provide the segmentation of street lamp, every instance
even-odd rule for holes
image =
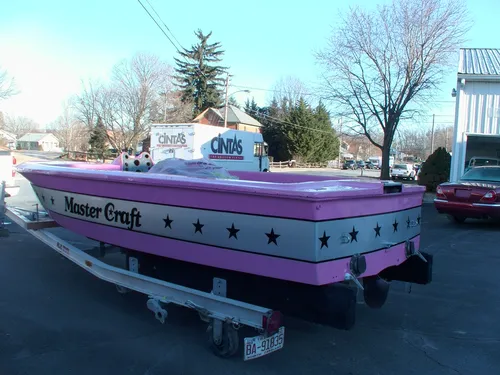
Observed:
[[[250,90],[239,90],[228,95],[228,80],[226,80],[226,86],[225,105],[224,126],[225,129],[227,126],[228,105],[228,101],[229,97],[237,93],[242,92],[250,93]]]

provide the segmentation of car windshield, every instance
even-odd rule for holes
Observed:
[[[406,165],[404,164],[397,164],[392,168],[397,169],[407,169]]]
[[[475,168],[471,169],[464,174],[461,179],[463,181],[481,181],[500,182],[500,167],[496,168],[497,167],[486,167],[484,168]]]

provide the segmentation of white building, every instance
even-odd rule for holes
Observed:
[[[28,133],[19,138],[17,142],[18,146],[21,150],[30,150],[49,151],[60,152],[59,141],[57,137],[51,133]]]
[[[500,158],[500,49],[471,49],[465,48],[460,50],[460,55],[457,79],[453,153],[451,162],[450,181],[455,182],[463,175],[466,163],[474,156],[479,157]]]

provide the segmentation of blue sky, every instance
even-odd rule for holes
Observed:
[[[176,51],[136,0],[92,0],[54,1],[19,0],[3,3],[0,15],[0,65],[15,77],[22,94],[0,103],[0,110],[8,114],[30,117],[43,125],[51,122],[60,114],[62,102],[70,95],[79,92],[81,79],[105,78],[115,63],[140,51],[153,52],[172,64]],[[212,41],[220,41],[226,51],[223,63],[230,68],[233,85],[265,89],[271,89],[276,80],[288,75],[297,77],[306,82],[316,82],[320,71],[313,58],[313,51],[323,47],[337,18],[338,10],[353,5],[374,8],[373,1],[353,1],[313,0],[309,2],[294,2],[279,0],[257,0],[244,2],[226,1],[211,2],[198,0],[181,1],[149,0],[180,43],[186,48],[197,42],[193,32],[200,27],[204,32],[213,31]],[[497,26],[499,13],[498,0],[468,0],[468,7],[475,24],[467,36],[469,40],[463,47],[499,47],[497,33],[491,31]],[[442,122],[453,122],[453,103],[439,103],[429,115],[429,122],[433,111],[441,116],[437,119]],[[442,88],[441,101],[452,102],[450,93],[455,84],[456,71],[451,70]],[[260,105],[264,105],[270,93],[264,90],[252,89],[250,94],[236,94],[240,103],[252,95]],[[240,90],[235,87],[230,92]],[[142,0],[146,7],[148,1]]]

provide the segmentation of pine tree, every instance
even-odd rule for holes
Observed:
[[[258,108],[258,118],[257,118],[262,125],[262,133],[264,140],[268,143],[269,149],[269,155],[276,161],[287,161],[292,159],[292,155],[289,140],[286,135],[286,126],[280,117],[281,110],[276,99],[273,99],[269,107]]]
[[[241,109],[239,104],[235,98],[233,97],[229,97],[228,101],[228,105],[236,107]]]
[[[92,151],[96,153],[104,158],[104,153],[106,152],[108,139],[106,129],[102,120],[99,116],[97,123],[92,132],[89,142],[91,146]]]
[[[330,116],[326,108],[321,101],[320,102],[314,111],[315,122],[314,126],[316,130],[315,137],[317,144],[316,150],[311,161],[314,162],[323,162],[333,160],[338,157],[339,149],[339,140],[332,127]]]
[[[194,100],[193,116],[196,116],[209,107],[220,107],[222,104],[224,78],[222,76],[225,72],[227,68],[215,64],[223,60],[221,58],[224,53],[219,42],[209,44],[208,40],[212,34],[212,31],[205,36],[200,29],[194,33],[199,40],[198,44],[192,46],[189,50],[184,48],[180,53],[182,59],[174,58],[177,65],[175,70],[177,74],[176,79],[180,88],[183,93],[182,99],[185,101]]]
[[[255,116],[258,114],[259,110],[259,108],[256,102],[255,101],[253,97],[251,103],[249,99],[246,100],[244,110],[247,114],[251,116]]]
[[[286,129],[285,134],[289,142],[291,153],[294,159],[301,162],[308,162],[314,158],[314,154],[318,145],[316,141],[317,135],[314,127],[316,120],[313,112],[310,107],[301,97],[295,106],[288,106],[287,108],[289,112],[285,118],[288,124],[284,125]]]

